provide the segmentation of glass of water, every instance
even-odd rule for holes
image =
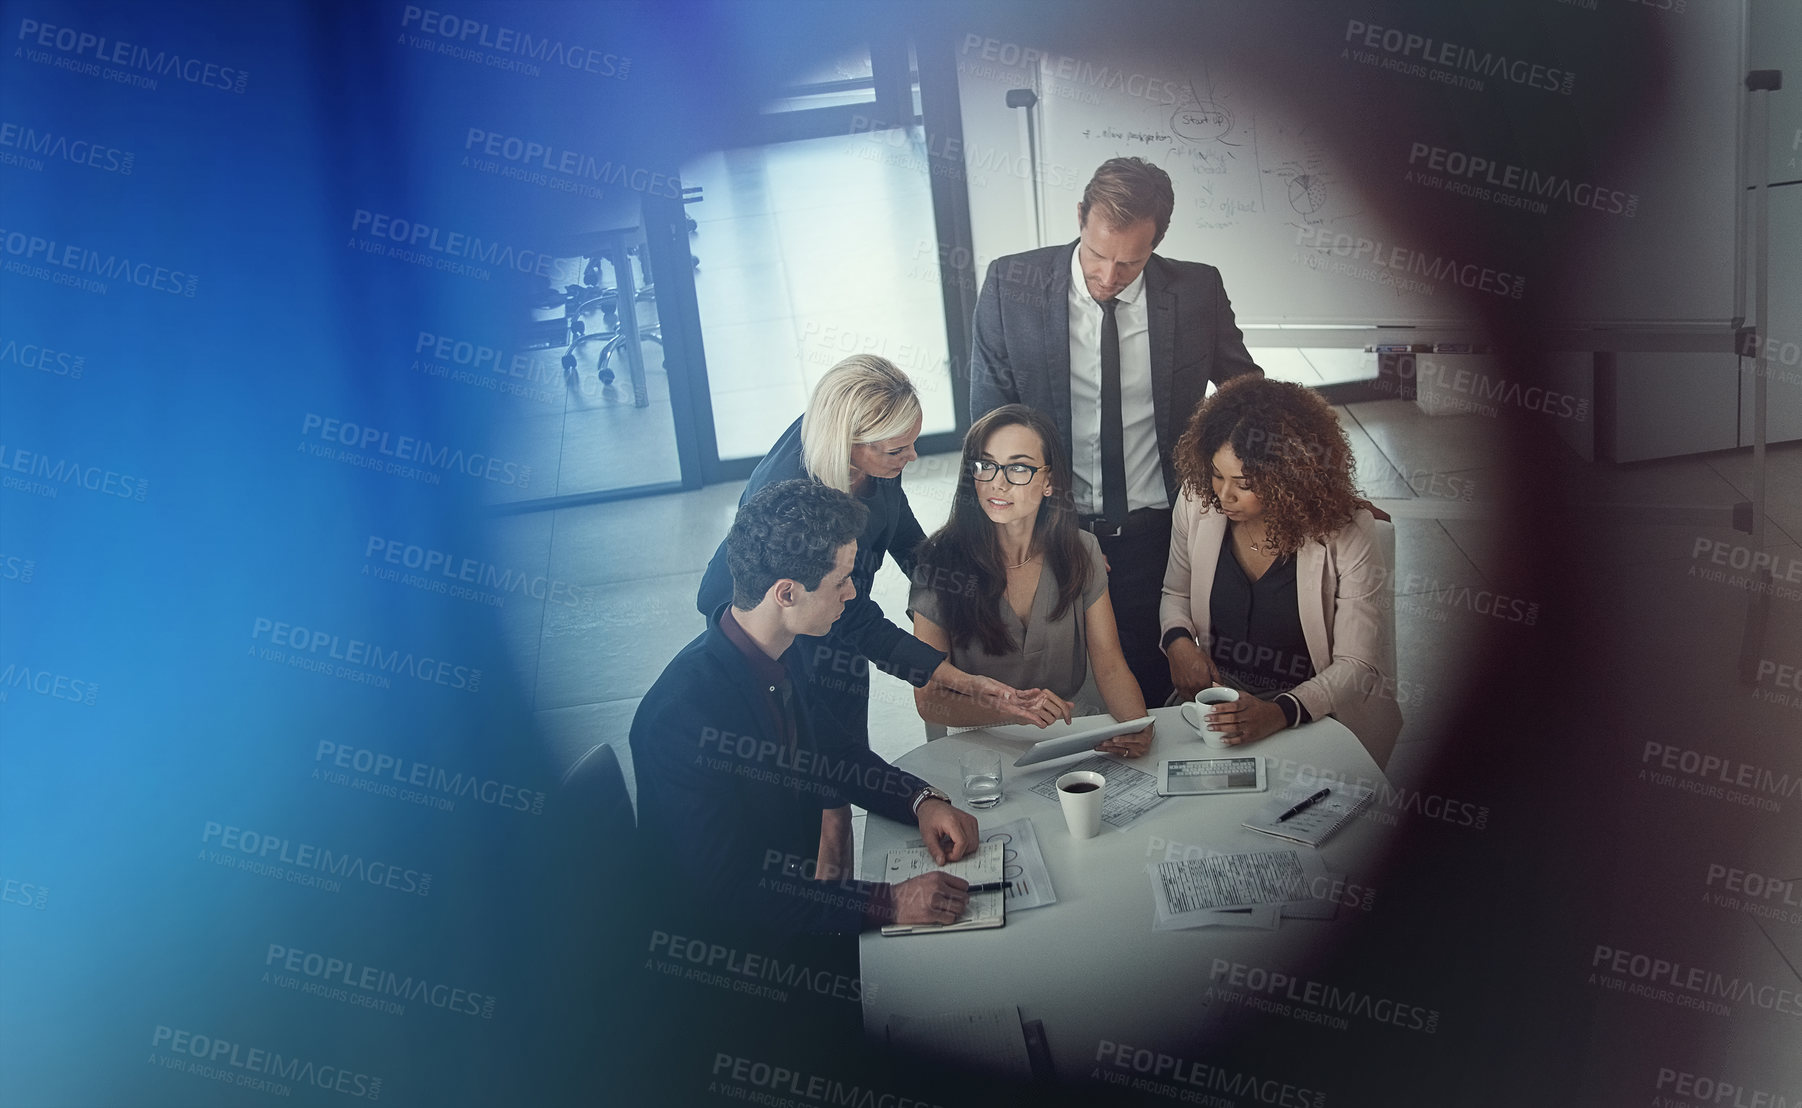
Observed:
[[[961,769],[964,799],[971,808],[982,809],[992,807],[1000,801],[1002,794],[1002,771],[1000,754],[994,751],[974,747],[961,758]]]

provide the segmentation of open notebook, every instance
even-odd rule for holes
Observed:
[[[1243,827],[1314,848],[1347,823],[1370,802],[1373,794],[1371,787],[1316,780],[1305,784],[1293,783],[1277,793],[1251,817],[1242,822]],[[1327,796],[1286,820],[1280,819],[1283,814],[1323,790],[1329,790]]]
[[[973,885],[1000,883],[1003,879],[1004,859],[1004,844],[998,840],[983,843],[976,852],[956,862],[938,867],[924,845],[891,850],[886,856],[883,879],[892,885],[934,870],[939,870],[964,879]],[[1001,927],[1005,921],[1005,891],[997,890],[970,894],[964,913],[955,922],[947,924],[889,924],[881,929],[884,936],[919,934]]]

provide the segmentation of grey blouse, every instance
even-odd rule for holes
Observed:
[[[1106,564],[1095,537],[1087,532],[1078,532],[1090,565],[1089,580],[1079,602],[1056,621],[1052,621],[1060,584],[1048,566],[1042,570],[1028,620],[1024,627],[1004,595],[998,599],[1001,618],[1016,644],[1024,645],[1007,655],[990,655],[976,639],[951,648],[950,663],[967,672],[989,677],[1016,688],[1045,688],[1066,699],[1075,698],[1087,678],[1086,611],[1107,588]],[[909,610],[942,627],[946,627],[934,589],[916,579],[910,595]]]

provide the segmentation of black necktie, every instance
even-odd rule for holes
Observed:
[[[1124,458],[1119,339],[1116,317],[1117,299],[1110,299],[1099,304],[1104,312],[1100,342],[1101,384],[1100,407],[1100,443],[1102,478],[1102,513],[1109,524],[1117,527],[1124,522],[1129,508]]]

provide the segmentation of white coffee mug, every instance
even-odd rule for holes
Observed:
[[[1090,771],[1070,771],[1056,778],[1056,790],[1068,829],[1074,838],[1083,839],[1093,838],[1099,833],[1106,780],[1102,774]]]
[[[1180,710],[1183,717],[1198,732],[1199,736],[1208,746],[1223,749],[1228,747],[1224,732],[1209,730],[1208,716],[1215,705],[1236,702],[1239,698],[1239,692],[1231,688],[1217,686],[1203,689],[1189,702],[1183,704]]]

